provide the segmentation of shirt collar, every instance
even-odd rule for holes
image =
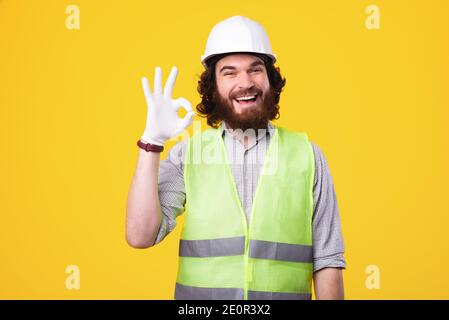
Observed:
[[[223,137],[226,132],[226,130],[225,130],[227,127],[225,122],[223,121],[221,121],[221,122],[218,129],[222,137]],[[267,126],[270,137],[272,137],[274,133],[275,129],[275,125],[273,125],[271,121],[268,121],[268,125]]]

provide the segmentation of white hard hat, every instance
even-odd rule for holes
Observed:
[[[272,51],[269,39],[263,27],[258,23],[246,17],[240,16],[233,16],[216,24],[211,31],[208,38],[204,54],[201,57],[202,65],[207,68],[207,60],[212,57],[220,54],[236,52],[243,52],[264,54],[270,58],[273,64],[276,60],[276,56]]]

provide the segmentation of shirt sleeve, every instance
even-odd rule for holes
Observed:
[[[176,218],[185,211],[185,204],[186,198],[183,173],[183,163],[186,146],[186,140],[183,140],[174,145],[170,150],[167,156],[160,164],[158,178],[158,191],[162,215],[160,228],[155,243],[156,245],[163,240],[176,226]]]
[[[344,242],[341,230],[341,226],[338,205],[334,185],[327,162],[324,155],[317,145],[312,143],[315,159],[315,174],[313,192],[314,206],[312,222],[313,234],[313,265],[314,272],[327,267],[346,268],[346,263],[344,257]]]

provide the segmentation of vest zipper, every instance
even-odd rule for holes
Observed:
[[[253,275],[252,264],[249,263],[249,259],[248,255],[249,251],[249,234],[251,233],[251,229],[252,223],[254,219],[254,204],[256,203],[259,187],[262,182],[263,176],[267,162],[271,153],[272,145],[275,140],[278,134],[276,129],[274,134],[266,151],[265,152],[265,157],[264,162],[261,169],[258,184],[256,188],[255,195],[252,204],[250,216],[251,216],[251,221],[248,225],[246,214],[242,206],[238,193],[236,186],[235,181],[232,174],[227,153],[226,147],[223,140],[221,135],[217,129],[217,136],[222,146],[222,150],[227,164],[227,171],[232,183],[234,191],[234,195],[236,199],[239,206],[243,224],[243,229],[245,237],[244,265],[244,300],[248,300],[248,282],[253,280]]]

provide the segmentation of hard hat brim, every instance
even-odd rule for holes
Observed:
[[[236,52],[226,52],[218,53],[207,55],[202,55],[201,58],[202,65],[206,68],[208,68],[210,61],[215,60],[212,58],[216,58],[220,56],[220,57],[217,61],[222,58],[228,55],[241,53],[257,55],[261,55],[265,56],[269,58],[271,64],[274,64],[276,61],[276,54],[273,53],[271,54],[266,53],[262,52],[238,51],[234,51]]]

